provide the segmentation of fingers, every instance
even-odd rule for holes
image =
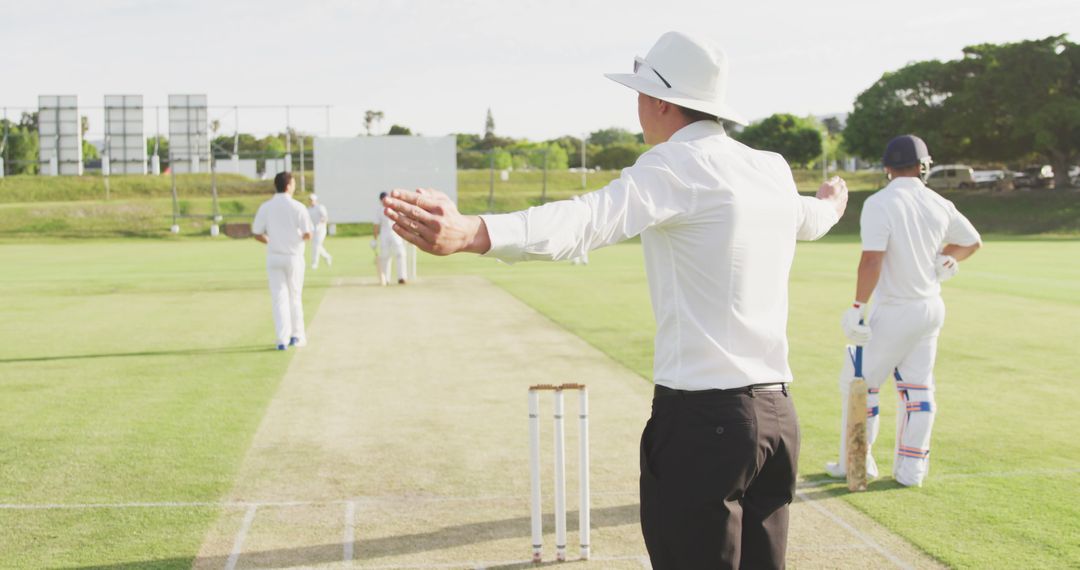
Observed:
[[[384,201],[388,214],[392,211],[405,217],[418,222],[429,225],[436,225],[439,221],[436,216],[431,213],[422,206],[393,198],[387,197]],[[398,219],[390,218],[396,221]]]
[[[424,251],[429,253],[433,253],[433,244],[430,240],[425,238],[423,234],[415,232],[395,223],[392,227],[393,231],[403,238],[403,239]]]
[[[394,223],[394,228],[401,228],[405,231],[410,233],[417,234],[424,240],[434,245],[438,233],[431,227],[408,216],[387,208],[386,214]]]

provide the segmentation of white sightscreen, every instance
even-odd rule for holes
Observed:
[[[40,173],[51,175],[79,175],[83,174],[82,153],[82,131],[76,95],[64,96],[44,95],[39,97],[38,119],[39,131],[39,151]],[[53,171],[53,163],[57,171]]]
[[[168,95],[169,111],[169,143],[170,165],[176,173],[208,172],[209,144],[208,132],[207,95]]]
[[[147,174],[147,151],[144,130],[144,116],[143,99],[141,95],[105,95],[105,154],[109,160],[109,173],[114,175],[119,174]]]
[[[349,223],[372,222],[379,209],[378,194],[394,189],[433,188],[444,192],[457,202],[456,137],[371,136],[343,138],[320,137],[314,139],[314,160],[315,188],[321,203],[327,206],[331,223]]]

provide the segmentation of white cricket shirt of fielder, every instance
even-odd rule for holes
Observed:
[[[684,390],[729,389],[753,384],[792,381],[786,335],[789,274],[797,239],[819,239],[839,220],[831,203],[798,195],[790,168],[780,155],[752,149],[727,136],[718,121],[700,121],[680,129],[666,142],[653,147],[603,189],[581,196],[579,200],[556,202],[515,213],[483,216],[492,243],[488,255],[505,261],[569,259],[640,234],[654,315],[656,320],[654,379],[657,384]]]
[[[316,204],[308,209],[312,222],[315,227],[326,226],[328,222],[328,212],[325,206],[321,204]]]
[[[265,234],[268,238],[267,255],[303,256],[305,249],[303,234],[313,232],[313,226],[307,209],[299,202],[284,193],[277,193],[259,207],[252,225],[252,232],[257,235]]]
[[[867,199],[861,212],[860,229],[863,251],[885,251],[881,274],[873,296],[876,304],[896,304],[940,296],[941,286],[935,271],[935,258],[946,244],[969,246],[981,242],[980,235],[966,217],[958,211],[954,204],[929,188],[917,177],[898,177]]]

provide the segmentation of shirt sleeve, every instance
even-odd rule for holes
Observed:
[[[258,209],[252,225],[252,233],[255,235],[262,235],[266,234],[266,208],[264,204]]]
[[[697,197],[697,190],[680,182],[662,158],[654,153],[645,153],[635,165],[623,170],[620,177],[601,189],[572,200],[565,200],[508,214],[483,216],[492,247],[485,255],[509,262],[532,260],[556,261],[575,258],[589,251],[631,238],[648,228],[669,223],[694,209]]]
[[[951,208],[949,225],[946,231],[945,240],[946,244],[953,244],[963,246],[969,246],[977,244],[981,244],[981,236],[968,219],[951,204]]]
[[[863,251],[886,251],[890,232],[889,221],[885,211],[874,200],[867,200],[863,206],[860,218],[860,233]]]
[[[798,200],[798,224],[796,238],[800,240],[816,240],[822,237],[839,221],[839,217],[834,206],[827,201],[812,197],[799,195]]]

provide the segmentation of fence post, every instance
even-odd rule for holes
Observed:
[[[548,148],[546,145],[543,151],[543,180],[541,200],[540,199],[541,204],[546,203],[547,183],[548,159]]]
[[[490,178],[489,187],[488,208],[488,213],[494,213],[494,194],[495,172],[495,150],[493,147],[490,151]]]

